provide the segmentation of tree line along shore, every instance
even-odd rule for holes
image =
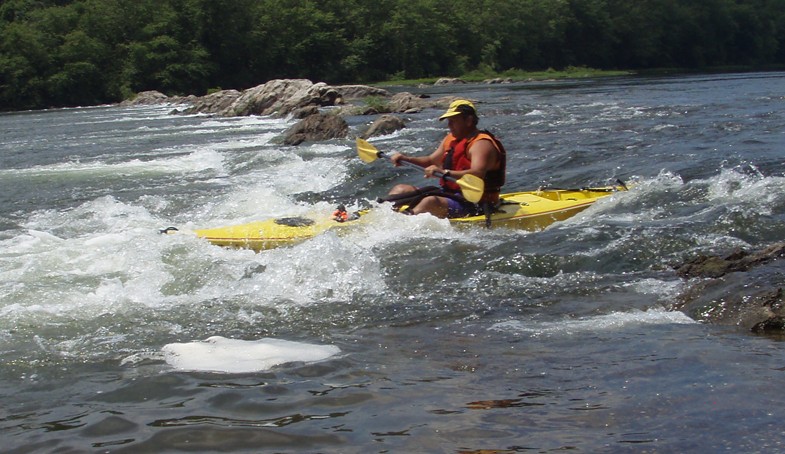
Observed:
[[[701,70],[720,67],[778,68],[785,64],[785,0],[454,0],[447,2],[435,0],[167,0],[4,0],[0,6],[0,110],[14,110],[112,103],[126,99],[141,91],[156,90],[169,95],[204,94],[224,88],[245,89],[276,78],[301,78],[336,83],[373,83],[452,76],[470,80],[504,76],[517,80],[531,77],[596,75],[619,70],[636,71],[666,68]]]

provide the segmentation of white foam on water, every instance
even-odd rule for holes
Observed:
[[[387,288],[379,259],[366,249],[352,242],[352,237],[341,237],[332,231],[290,248],[281,248],[265,252],[263,262],[266,266],[265,272],[253,277],[251,293],[263,293],[266,297],[283,302],[287,305],[311,305],[325,300],[340,301],[351,301],[364,294],[379,294]]]
[[[327,202],[306,203],[293,200],[293,195],[309,192],[324,192],[338,185],[346,178],[347,170],[342,159],[330,157],[321,157],[307,161],[298,156],[286,156],[282,151],[272,150],[263,156],[254,159],[275,160],[262,170],[258,170],[230,178],[233,190],[215,199],[192,215],[192,219],[184,226],[191,229],[215,227],[240,224],[258,220],[288,216],[299,216],[311,213],[319,213],[326,217],[335,209],[334,204]]]
[[[304,362],[308,363],[322,361],[339,354],[341,350],[337,346],[312,344],[269,338],[252,341],[230,339],[219,336],[213,336],[203,341],[167,344],[162,349],[167,364],[180,371],[194,371],[236,374],[265,371],[282,364],[297,362]]]
[[[648,278],[626,283],[620,285],[623,287],[627,287],[632,289],[639,294],[648,295],[654,295],[658,296],[660,301],[671,301],[684,291],[686,284],[681,280],[664,281],[659,279]]]
[[[109,163],[100,160],[87,162],[75,161],[39,166],[35,166],[23,169],[0,169],[0,177],[15,178],[79,178],[129,176],[139,175],[182,174],[196,173],[211,170],[219,174],[225,174],[222,155],[216,151],[208,148],[201,148],[191,153],[159,159],[142,160],[137,158],[122,162],[114,163]]]
[[[458,229],[454,228],[448,220],[426,214],[414,216],[409,216],[396,212],[389,208],[389,204],[383,204],[370,211],[366,216],[366,220],[361,229],[353,236],[357,242],[367,249],[382,244],[389,244],[402,241],[407,241],[417,238],[431,238],[445,241],[464,237]]]
[[[326,144],[316,143],[304,148],[305,152],[303,152],[308,154],[323,155],[328,155],[332,156],[340,154],[346,152],[347,146],[343,145],[333,144]]]
[[[192,213],[192,219],[182,226],[190,229],[203,228],[211,228],[248,223],[253,221],[286,216],[297,216],[313,210],[313,208],[293,202],[289,197],[283,195],[272,187],[257,183],[257,186],[250,186],[241,191],[232,192],[214,200],[201,208],[199,212]]]
[[[215,246],[192,235],[160,235],[157,230],[166,224],[142,207],[122,202],[110,197],[103,197],[68,211],[50,210],[34,213],[14,235],[0,242],[0,328],[29,323],[45,324],[56,323],[78,324],[107,316],[117,317],[121,324],[125,313],[144,314],[153,311],[190,307],[213,301],[233,301],[234,307],[226,316],[236,316],[238,310],[264,317],[257,309],[273,307],[285,312],[288,307],[303,306],[333,301],[349,301],[365,293],[380,294],[386,287],[378,258],[353,236],[328,233],[298,245],[258,253]],[[335,208],[325,202],[316,206],[326,217]],[[283,199],[281,206],[292,212],[292,203]],[[299,209],[312,211],[315,207],[303,203]],[[174,318],[173,323],[188,323]]]
[[[785,177],[777,176],[764,177],[755,166],[749,166],[744,169],[722,169],[720,174],[705,181],[708,186],[709,199],[713,204],[728,205],[740,213],[748,213],[758,215],[772,215],[772,206],[778,206],[785,192]]]
[[[74,116],[68,117],[68,124],[75,125],[93,125],[105,123],[126,123],[130,121],[153,121],[171,118],[172,107],[176,104],[167,104],[165,105],[139,106],[128,107],[106,106],[99,106],[57,109],[60,110],[70,110],[74,111]],[[84,120],[85,116],[88,120]]]
[[[66,212],[50,211],[36,213],[27,220],[25,227],[14,236],[0,242],[0,326],[12,326],[18,322],[59,323],[56,317],[65,317],[70,320],[89,320],[107,314],[121,313],[128,309],[169,307],[187,302],[189,295],[165,295],[162,290],[172,279],[171,265],[162,259],[167,249],[179,244],[174,237],[170,243],[156,231],[160,223],[146,209],[119,202],[111,197],[104,197]]]
[[[243,151],[249,148],[257,148],[263,146],[269,145],[278,134],[277,132],[255,132],[247,137],[245,135],[228,140],[218,141],[211,143],[205,146],[213,150],[230,152],[239,151]],[[182,146],[175,148],[182,154]]]
[[[659,308],[644,311],[616,312],[600,316],[575,319],[565,319],[557,321],[513,320],[497,323],[490,327],[489,330],[508,332],[518,334],[527,334],[535,337],[546,335],[568,336],[576,334],[616,330],[634,326],[655,325],[691,324],[698,323],[680,311],[668,311]]]
[[[439,241],[467,240],[466,233],[452,227],[448,221],[430,216],[407,216],[379,207],[367,214],[361,222],[339,227],[298,244],[255,253],[210,246],[203,240],[189,240],[203,244],[197,253],[220,269],[210,273],[214,276],[235,275],[236,279],[219,278],[195,292],[192,297],[201,299],[218,298],[247,299],[257,306],[273,306],[284,312],[288,307],[307,306],[328,301],[353,301],[362,295],[383,293],[387,288],[381,264],[376,254],[371,252],[375,247],[419,239],[432,238]],[[300,206],[301,215],[328,217],[335,207],[326,203]],[[255,267],[262,270],[240,278],[247,269]],[[291,215],[297,211],[290,209],[284,215]],[[350,211],[358,207],[346,206]]]
[[[225,128],[227,126],[250,126],[256,128],[269,128],[282,129],[291,124],[291,121],[281,118],[253,116],[243,116],[241,117],[226,117],[218,119],[214,117],[207,117],[200,125],[203,127]]]
[[[265,170],[264,174],[271,184],[280,192],[286,194],[296,194],[309,191],[314,192],[324,192],[334,187],[345,179],[347,171],[346,162],[343,158],[323,157],[307,161],[297,157],[293,157],[274,169],[276,173],[273,179],[269,174],[269,170]],[[261,172],[257,175],[262,176]]]

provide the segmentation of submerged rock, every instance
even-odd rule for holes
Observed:
[[[695,277],[705,277],[718,278],[730,272],[741,271],[746,271],[755,266],[767,263],[778,258],[785,256],[785,242],[783,243],[776,243],[760,251],[752,252],[748,252],[739,248],[723,258],[718,256],[708,256],[702,255],[688,261],[678,267],[676,272],[682,277],[688,278]]]
[[[688,281],[686,288],[672,308],[681,311],[694,319],[707,323],[738,326],[759,333],[785,335],[785,302],[782,289],[785,284],[785,261],[780,260],[785,254],[785,242],[774,244],[761,250],[751,252],[739,249],[725,256],[698,256],[676,267],[677,273]]]

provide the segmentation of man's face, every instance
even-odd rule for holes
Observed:
[[[454,136],[459,139],[465,138],[472,129],[473,118],[469,115],[458,115],[447,118],[449,131]]]

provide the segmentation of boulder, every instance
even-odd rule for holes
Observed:
[[[224,114],[228,116],[269,115],[285,116],[299,109],[310,105],[321,106],[329,106],[334,104],[339,95],[337,91],[323,82],[315,83],[305,79],[277,79],[244,91],[238,99]]]
[[[319,113],[319,108],[316,106],[307,106],[302,108],[301,108],[293,113],[292,117],[296,119],[303,119],[309,116],[314,115]]]
[[[366,131],[362,134],[362,138],[368,139],[367,138],[383,135],[390,134],[405,127],[404,121],[400,118],[394,115],[383,115],[374,121]]]
[[[380,88],[363,85],[342,85],[333,87],[339,94],[341,98],[345,100],[350,99],[359,99],[372,96],[383,97],[390,97],[390,92],[384,89]]]
[[[181,112],[187,114],[205,113],[214,114],[219,114],[225,111],[231,107],[242,94],[236,90],[222,90],[202,97],[198,97],[191,101],[191,106]]]
[[[223,116],[237,116],[260,115],[284,116],[291,115],[297,118],[304,118],[318,112],[318,107],[334,106],[347,100],[373,97],[390,98],[390,93],[384,89],[362,85],[345,85],[333,87],[322,82],[314,83],[306,79],[276,79],[243,91],[231,90],[222,90],[205,96],[169,97],[160,92],[154,91],[141,92],[132,100],[123,102],[122,105],[183,104],[184,108],[175,109],[172,113],[199,114],[209,114]],[[411,108],[416,110],[423,107],[411,107],[412,102],[402,102],[406,107],[400,112]]]
[[[459,98],[453,97],[430,98],[426,96],[414,95],[408,92],[403,92],[393,95],[390,101],[391,112],[410,113],[414,113],[419,112],[426,108],[433,108],[446,109],[452,101]]]
[[[433,84],[436,85],[451,85],[462,84],[466,84],[466,82],[461,79],[457,78],[440,78]]]
[[[509,84],[513,82],[511,78],[493,78],[491,79],[487,79],[482,82],[485,84]]]
[[[283,143],[286,145],[298,145],[303,142],[308,141],[320,141],[338,138],[343,138],[347,137],[349,128],[345,120],[337,115],[325,113],[319,113],[307,117],[294,125],[285,132]]]
[[[332,106],[339,97],[339,93],[333,88],[324,83],[315,83],[305,79],[277,79],[240,92],[233,90],[223,90],[206,96],[183,99],[192,105],[182,112],[190,114],[202,113],[226,116],[272,115],[279,116],[286,116],[306,107],[313,106]]]
[[[147,105],[151,105],[162,104],[166,103],[170,101],[168,96],[160,92],[152,90],[153,91],[147,91],[139,92],[133,99],[121,102],[121,106]]]
[[[393,112],[403,112],[412,111],[410,112],[420,111],[424,108],[427,107],[422,99],[408,92],[402,92],[394,95],[390,101],[390,107]]]

